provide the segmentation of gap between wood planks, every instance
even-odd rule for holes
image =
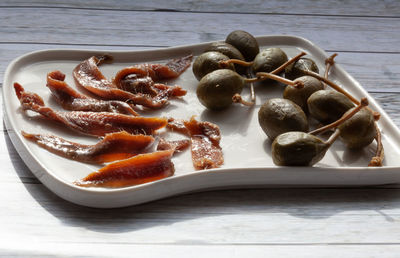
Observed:
[[[236,11],[210,11],[192,10],[178,9],[158,8],[136,9],[107,8],[80,7],[64,6],[46,6],[36,5],[38,6],[23,5],[19,6],[15,5],[11,5],[7,6],[0,6],[0,9],[59,9],[82,10],[107,11],[112,11],[135,12],[166,12],[170,13],[172,12],[187,13],[220,14],[251,14],[264,15],[295,16],[324,17],[341,17],[364,18],[372,18],[395,19],[400,18],[400,16],[394,15],[365,15],[355,14],[357,15],[349,14],[335,14],[313,13],[295,13],[273,12],[264,12],[244,11],[240,12]]]

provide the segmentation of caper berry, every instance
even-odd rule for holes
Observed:
[[[253,73],[262,72],[267,72],[267,73],[271,72],[289,60],[286,54],[282,49],[278,48],[267,48],[269,49],[262,50],[255,58],[253,62],[252,69]]]
[[[374,139],[376,134],[376,129],[374,123],[375,122],[374,117],[371,111],[365,108],[359,111],[359,112],[349,119],[337,127],[340,131],[340,137],[347,147],[351,149],[357,149],[365,147],[371,143]],[[353,109],[351,109],[346,112],[349,112]]]
[[[230,59],[229,57],[219,52],[213,51],[209,51],[211,52],[206,52],[198,56],[193,63],[193,65],[192,69],[195,76],[199,81],[202,77],[211,72],[218,69],[221,69],[219,62],[221,61],[225,61]],[[227,69],[235,70],[233,63],[224,68]]]
[[[214,110],[218,110],[226,108],[232,104],[232,97],[236,94],[241,92],[245,83],[243,77],[231,70],[227,69],[219,69],[205,75],[200,81],[197,88],[196,93],[200,103],[209,109]]]
[[[332,123],[342,117],[345,112],[354,107],[353,102],[347,97],[343,94],[337,91],[333,90],[320,90],[315,92],[308,98],[307,103],[308,110],[311,116],[318,120],[320,122],[324,124]]]
[[[252,61],[259,52],[259,46],[257,40],[249,33],[245,31],[241,30],[237,30],[232,32],[227,36],[225,42],[230,44],[237,48],[242,54],[244,57],[246,61]]]
[[[243,56],[239,50],[232,45],[228,43],[224,42],[215,42],[211,44],[205,49],[205,52],[214,51],[219,52],[227,56],[232,59],[234,59],[245,60]]]
[[[305,75],[304,71],[311,71],[317,73],[319,73],[319,69],[315,62],[312,59],[308,58],[301,58],[294,63],[290,65],[285,68],[285,77],[292,80]]]
[[[307,118],[305,114],[301,108],[296,104],[290,100],[286,99],[278,98],[274,98],[266,101],[260,108],[258,114],[258,120],[261,127],[268,137],[272,140],[280,134],[290,131],[304,131],[304,132],[308,130],[308,123]]]
[[[214,51],[219,52],[227,56],[231,59],[236,59],[245,61],[245,59],[239,50],[230,44],[225,42],[215,42],[209,45],[205,50],[205,52]],[[248,68],[237,64],[233,66],[235,66],[235,70],[240,74],[245,74],[247,69]]]
[[[276,165],[285,166],[312,166],[323,158],[330,145],[326,143],[319,138],[313,135],[308,134],[303,132],[292,131],[292,132],[283,133],[276,137],[272,144],[272,155],[273,161]]]
[[[310,95],[319,90],[323,90],[324,86],[319,80],[311,76],[303,76],[301,77],[296,79],[296,81],[300,81],[304,84],[302,88],[297,88],[293,86],[289,85],[285,87],[285,89],[283,93],[283,97],[286,99],[290,99],[291,100],[297,104],[306,112],[307,112],[307,99],[308,99]]]

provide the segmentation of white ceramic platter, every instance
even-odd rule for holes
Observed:
[[[384,167],[372,168],[367,165],[375,150],[375,143],[358,152],[348,151],[338,140],[331,148],[322,161],[313,167],[278,167],[273,164],[270,154],[270,142],[258,124],[257,113],[260,106],[266,99],[281,96],[283,88],[278,85],[268,87],[256,85],[257,101],[255,107],[251,108],[235,105],[221,112],[212,112],[207,110],[198,102],[195,92],[197,82],[190,68],[177,79],[167,84],[177,84],[188,90],[188,94],[180,100],[174,100],[163,110],[145,113],[144,116],[161,116],[188,119],[194,114],[198,120],[213,122],[220,126],[222,137],[221,145],[224,153],[225,163],[221,168],[204,171],[194,171],[189,150],[173,157],[176,171],[174,176],[150,183],[117,189],[97,188],[84,188],[75,186],[72,182],[85,176],[101,167],[72,161],[53,154],[24,139],[20,133],[21,129],[31,133],[49,133],[82,143],[96,143],[97,139],[84,136],[68,130],[59,125],[39,119],[31,113],[26,114],[22,112],[13,88],[13,83],[18,82],[24,86],[26,90],[35,92],[42,96],[47,105],[56,109],[60,109],[45,86],[47,73],[58,69],[67,75],[66,82],[75,88],[72,76],[72,69],[83,60],[93,55],[108,53],[114,57],[114,63],[102,65],[101,70],[108,78],[112,78],[119,69],[136,63],[151,62],[165,62],[170,59],[190,54],[199,55],[210,43],[146,51],[106,51],[84,50],[47,50],[30,53],[14,60],[9,66],[6,72],[3,87],[5,118],[7,128],[12,141],[24,161],[38,179],[52,191],[66,200],[85,206],[108,208],[132,205],[150,201],[182,193],[209,189],[290,186],[296,187],[309,186],[344,186],[385,184],[400,182],[400,132],[386,114],[359,84],[337,64],[331,71],[330,78],[358,98],[366,96],[370,99],[370,107],[381,113],[379,125],[382,130],[385,153]],[[308,40],[291,36],[264,36],[257,38],[261,48],[280,47],[291,57],[303,50],[307,52],[309,57],[313,58],[322,72],[324,71],[324,61],[327,56],[323,51]],[[244,95],[248,97],[248,89],[244,89]]]

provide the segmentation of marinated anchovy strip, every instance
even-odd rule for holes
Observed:
[[[220,143],[221,137],[220,131],[218,126],[212,123],[208,122],[198,122],[193,116],[189,121],[169,119],[168,122],[167,128],[174,131],[189,135],[191,138],[191,148],[192,158],[193,164],[196,170],[208,169],[213,168],[217,168],[221,166],[224,162],[223,153],[219,143]]]
[[[125,68],[118,72],[114,79],[114,82],[119,82],[125,77],[130,74],[137,74],[138,78],[143,77],[150,77],[153,81],[157,82],[161,80],[172,79],[176,78],[182,74],[190,65],[192,60],[192,54],[184,57],[171,60],[165,64],[140,64]]]
[[[66,75],[59,71],[53,71],[47,74],[47,87],[51,90],[52,94],[64,109],[75,111],[82,111],[105,112],[112,112],[116,113],[129,114],[137,116],[140,114],[136,113],[129,104],[121,101],[113,100],[100,100],[89,97],[78,92],[72,88],[64,81]]]
[[[138,154],[144,153],[149,146],[154,142],[154,138],[152,136],[140,135],[133,135],[124,131],[108,134],[100,141],[96,144],[92,145],[86,145],[70,141],[54,135],[30,134],[22,131],[22,134],[25,138],[30,140],[49,151],[63,157],[77,161],[89,163],[94,163],[99,164],[129,158]]]
[[[113,80],[113,82],[118,88],[136,94],[146,94],[159,99],[167,99],[171,97],[180,97],[186,95],[187,91],[178,86],[170,86],[160,83],[154,83],[161,80],[177,78],[182,73],[191,65],[192,55],[189,55],[182,58],[174,59],[165,64],[140,64],[122,69],[118,72]]]
[[[140,66],[132,68],[128,68],[121,70],[113,81],[107,79],[101,72],[97,66],[111,58],[108,56],[103,56],[97,57],[93,56],[79,64],[73,71],[73,75],[75,80],[78,84],[97,96],[109,100],[116,100],[127,101],[133,104],[142,106],[153,109],[157,109],[165,106],[168,102],[168,98],[172,96],[182,96],[187,93],[179,87],[175,86],[161,90],[147,84],[154,82],[152,77],[159,79],[175,78],[187,68],[176,68],[181,66],[173,64],[166,65],[156,64],[146,64],[140,65],[146,68],[143,72]],[[135,81],[134,86],[131,85],[132,78],[124,83],[120,82],[130,74],[134,74]],[[123,89],[133,87],[136,89],[129,91]],[[181,61],[175,61],[180,65]],[[188,66],[186,61],[184,67]],[[137,80],[138,75],[140,80]]]
[[[152,70],[156,72],[155,73],[158,78],[154,78],[155,81],[159,80],[175,78],[182,74],[190,65],[193,57],[192,55],[188,55],[181,58],[172,59],[164,65],[156,64],[152,64]]]
[[[191,150],[192,154],[193,164],[196,170],[215,168],[220,167],[224,162],[223,156],[222,149],[219,144],[221,139],[221,135],[218,126],[209,122],[198,122],[193,118],[189,121],[185,121],[185,125],[188,129],[190,133],[192,144]]]
[[[135,73],[136,68],[126,68],[118,73],[117,76],[120,76],[120,73],[126,72],[126,76],[114,80],[115,85],[119,88],[125,91],[129,92],[133,94],[143,94],[158,98],[161,96],[167,100],[172,97],[180,97],[186,95],[187,91],[183,89],[179,86],[170,86],[160,83],[155,83],[149,76],[145,75],[142,77],[139,73]]]
[[[25,110],[30,110],[40,114],[46,118],[57,122],[63,124],[69,128],[88,135],[99,136],[103,136],[108,133],[118,132],[123,130],[133,134],[152,134],[157,130],[166,126],[167,120],[163,118],[152,117],[154,118],[133,116],[107,112],[87,112],[81,111],[59,112],[45,106],[41,97],[34,93],[24,91],[24,88],[19,84],[15,82],[14,86],[17,96],[21,103],[21,107]]]
[[[174,153],[183,151],[184,150],[189,147],[191,143],[190,140],[186,139],[181,140],[169,141],[168,141],[163,138],[161,138],[157,146],[157,150],[174,150]]]
[[[145,94],[134,94],[127,91],[122,90],[118,88],[109,80],[102,74],[98,67],[104,60],[108,59],[103,56],[101,57],[96,57],[94,56],[80,63],[73,71],[73,75],[76,83],[90,92],[101,98],[109,100],[114,100],[129,101],[133,103],[145,106],[151,108],[159,108],[165,105],[166,101],[161,102],[159,101],[153,101],[149,95]]]
[[[123,187],[146,183],[168,177],[173,175],[175,171],[174,166],[171,160],[174,150],[167,150],[163,151],[158,151],[144,154],[140,154],[131,158],[109,164],[95,172],[78,181],[74,182],[76,185],[86,187],[108,187],[112,188],[119,187]]]

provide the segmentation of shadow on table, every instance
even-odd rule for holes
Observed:
[[[11,142],[9,136],[5,133],[5,138],[9,154],[12,158],[15,169],[25,187],[38,203],[47,211],[66,225],[76,227],[83,227],[93,231],[113,233],[133,231],[158,226],[164,226],[175,223],[200,218],[221,216],[240,215],[253,216],[251,215],[263,216],[267,219],[271,214],[286,215],[312,220],[324,219],[340,213],[354,211],[358,213],[365,211],[374,211],[381,215],[390,223],[395,220],[384,213],[381,209],[394,209],[400,207],[400,188],[393,186],[362,188],[293,188],[267,189],[250,189],[215,191],[195,193],[177,196],[140,205],[115,209],[99,209],[84,207],[65,201],[54,194],[38,181],[24,164]]]

